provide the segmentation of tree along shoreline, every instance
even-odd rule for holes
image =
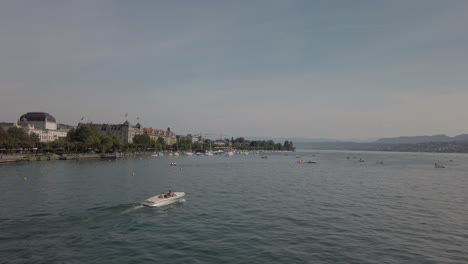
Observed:
[[[15,154],[28,155],[26,159],[31,160],[68,159],[68,155],[73,159],[92,157],[94,158],[139,155],[139,153],[187,151],[202,152],[209,150],[221,149],[236,150],[245,150],[292,151],[296,150],[293,143],[285,140],[284,144],[276,143],[272,140],[262,141],[252,141],[246,140],[242,137],[223,140],[224,147],[217,147],[214,141],[207,139],[201,142],[193,142],[188,139],[178,139],[176,143],[168,145],[161,137],[156,140],[152,140],[147,134],[137,135],[133,138],[133,144],[124,144],[122,140],[116,136],[105,134],[93,127],[80,127],[69,131],[66,138],[60,138],[52,142],[39,142],[39,137],[33,133],[29,135],[21,128],[10,128],[6,131],[0,128],[0,155],[10,155]]]

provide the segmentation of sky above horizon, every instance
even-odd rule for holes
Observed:
[[[0,121],[11,122],[26,112],[41,111],[50,113],[61,123],[76,125],[82,117],[95,123],[120,123],[127,119],[134,124],[138,119],[145,127],[170,128],[178,134],[194,133],[221,134],[227,137],[246,136],[358,139],[397,136],[444,134],[451,135],[468,133],[468,86],[468,1],[397,0],[393,1],[286,1],[280,0],[196,1],[34,1],[11,0],[0,3]]]

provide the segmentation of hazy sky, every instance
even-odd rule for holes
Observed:
[[[444,133],[450,135],[468,133],[468,1],[393,0],[389,1],[286,1],[282,0],[196,1],[192,0],[180,1],[26,1],[0,1],[0,121],[13,121],[27,111],[45,111],[53,115],[60,123],[77,124],[83,116],[94,122],[123,122],[126,112],[130,122],[135,123],[138,115],[143,125],[161,128],[171,127],[176,133],[205,132],[232,136],[319,137],[343,139]]]

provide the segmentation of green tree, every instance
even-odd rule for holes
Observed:
[[[135,135],[133,138],[133,144],[140,145],[146,147],[150,147],[151,145],[151,140],[148,134],[143,134],[139,135]]]
[[[96,142],[96,138],[100,138],[98,137],[103,134],[94,127],[90,127],[82,126],[75,129],[73,129],[69,131],[67,135],[67,139],[71,142],[81,142],[85,143],[87,142],[91,143]]]
[[[289,150],[290,148],[289,141],[286,140],[283,145],[283,146],[285,150]]]
[[[101,144],[100,137],[97,135],[90,135],[92,136],[88,136],[83,143],[84,143],[84,146],[89,149],[99,149]]]
[[[113,135],[107,135],[103,133],[96,128],[92,127],[81,126],[76,129],[70,130],[67,135],[67,142],[72,146],[74,150],[81,151],[86,151],[89,149],[93,149],[101,151],[99,152],[104,152],[111,149],[117,150],[123,148],[123,143],[120,139]]]
[[[99,148],[100,152],[104,153],[107,150],[111,148],[112,148],[113,143],[113,139],[108,135],[102,135],[99,137],[100,145],[99,143]]]
[[[115,151],[119,151],[123,148],[124,144],[122,140],[118,137],[114,135],[111,135],[110,137],[112,140],[112,149]]]
[[[281,143],[277,143],[274,145],[274,149],[277,150],[283,150],[283,147]]]
[[[157,140],[158,145],[160,146],[162,150],[166,149],[166,144],[163,138],[161,137],[160,136]]]
[[[21,128],[14,127],[10,127],[7,131],[7,142],[6,147],[11,149],[12,148],[30,148],[34,146],[34,143],[30,136]]]
[[[54,150],[65,150],[65,149],[67,145],[66,139],[60,138],[52,142],[48,143],[48,147],[49,147]]]
[[[8,140],[8,135],[6,131],[2,128],[0,126],[0,146],[5,142]]]
[[[289,150],[291,151],[295,151],[295,148],[292,141],[290,141],[289,146]]]
[[[37,145],[40,141],[39,135],[35,133],[30,133],[29,137],[31,142],[32,142],[33,145]]]

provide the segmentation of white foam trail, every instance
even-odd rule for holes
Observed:
[[[131,208],[125,210],[120,214],[125,214],[133,212],[139,209],[143,208],[143,205],[137,205],[139,206],[135,206]]]

